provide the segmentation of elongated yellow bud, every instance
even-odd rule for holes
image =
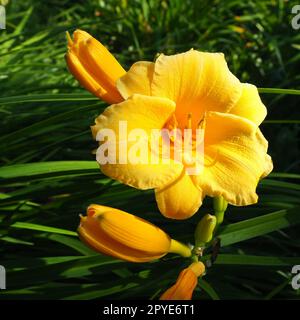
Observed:
[[[65,57],[69,70],[82,86],[96,96],[110,103],[117,103],[123,100],[116,87],[116,81],[126,73],[126,72],[110,52],[98,41],[85,31],[80,30],[76,30],[73,35],[73,40],[67,32],[68,48],[68,52]]]
[[[197,226],[195,232],[195,246],[197,247],[201,247],[212,239],[214,230],[216,226],[217,220],[215,216],[208,214],[206,214],[200,221]]]
[[[161,229],[145,220],[120,210],[109,207],[93,204],[88,207],[86,217],[81,216],[81,221],[78,230],[81,240],[98,252],[128,261],[137,262],[144,262],[159,258],[170,252],[179,254],[186,257],[191,255],[191,250],[186,246],[177,241],[172,239]]]
[[[160,299],[161,300],[191,300],[194,290],[197,285],[198,281],[198,277],[200,277],[205,271],[205,265],[201,262],[193,262],[189,267],[182,270],[177,279],[175,284],[164,292]]]

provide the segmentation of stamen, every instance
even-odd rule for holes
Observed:
[[[172,143],[174,143],[175,139],[175,137],[177,134],[177,129],[178,123],[175,115],[173,112],[172,117],[170,123],[168,126],[169,132],[169,138]]]
[[[175,114],[173,112],[172,119],[172,120],[174,124],[173,123],[173,127],[176,131],[178,124]]]
[[[205,125],[206,112],[205,114],[204,112],[204,115],[202,119],[198,122],[197,127],[199,129],[204,129]]]
[[[204,118],[203,118],[198,122],[197,127],[198,129],[202,129],[204,122]]]
[[[188,113],[187,120],[187,129],[192,129],[192,114],[190,113]]]

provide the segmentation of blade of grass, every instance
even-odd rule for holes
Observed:
[[[9,179],[37,177],[61,176],[62,175],[88,173],[95,174],[100,172],[96,161],[55,161],[51,162],[47,162],[23,164],[18,164],[9,166],[5,166],[0,168],[0,179]]]
[[[221,240],[221,246],[226,246],[249,239],[250,239],[284,228],[295,225],[300,223],[300,216],[299,212],[300,208],[299,206],[293,208],[281,210],[262,216],[250,219],[240,222],[228,225],[220,228],[220,233],[218,236]]]
[[[214,288],[206,281],[202,278],[200,278],[198,282],[198,286],[204,290],[211,298],[213,300],[220,300],[220,299]]]
[[[296,257],[282,257],[268,256],[264,256],[237,254],[219,254],[215,263],[222,265],[234,265],[257,266],[262,266],[266,267],[273,266],[283,266],[290,267],[297,264],[300,264],[300,258]]]
[[[43,94],[29,95],[13,96],[0,98],[0,105],[3,104],[16,104],[16,103],[20,104],[32,102],[56,102],[69,101],[67,102],[74,101],[95,101],[99,100],[98,98],[86,93],[82,94],[78,93],[67,93],[63,94],[61,93],[59,94]]]
[[[274,88],[258,88],[258,90],[260,93],[273,94],[283,94],[296,95],[300,95],[300,90],[292,89]]]
[[[24,222],[15,222],[15,223],[10,226],[10,227],[14,228],[23,229],[33,230],[50,233],[54,233],[73,236],[78,236],[78,234],[76,232],[68,230],[52,227],[36,224]]]

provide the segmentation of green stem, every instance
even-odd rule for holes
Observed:
[[[191,256],[191,260],[194,262],[198,262],[198,256],[194,254]]]
[[[214,231],[215,234],[219,227],[222,223],[223,223],[225,211],[226,211],[228,204],[227,202],[223,197],[219,196],[220,197],[215,197],[213,200],[214,213],[215,215],[217,220],[216,227]]]
[[[217,220],[217,225],[219,225],[223,223],[225,211],[216,211],[214,212]]]

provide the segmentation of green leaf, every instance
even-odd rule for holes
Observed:
[[[32,242],[30,242],[14,238],[15,237],[6,236],[4,236],[0,238],[0,241],[5,241],[11,243],[25,245],[33,246],[35,244]]]
[[[27,95],[15,96],[0,98],[0,105],[3,104],[14,104],[18,103],[19,104],[23,103],[36,102],[52,102],[73,101],[95,101],[99,100],[98,98],[93,96],[90,94],[80,94],[73,93],[69,94],[47,94]]]
[[[18,164],[9,166],[5,166],[0,168],[0,179],[12,179],[19,178],[40,177],[42,176],[47,177],[78,174],[92,174],[99,173],[99,167],[96,161],[55,161],[51,162],[41,162],[25,164]]]
[[[97,103],[92,105],[89,105],[82,107],[75,108],[71,110],[57,114],[51,117],[49,117],[44,120],[39,121],[31,125],[24,127],[20,128],[19,130],[15,130],[7,134],[2,135],[0,138],[0,143],[2,144],[2,148],[7,151],[8,150],[18,149],[21,146],[16,142],[25,141],[30,137],[35,136],[49,132],[57,132],[58,129],[65,127],[65,122],[72,118],[75,115],[81,112],[85,112],[89,110],[93,110],[100,107]]]
[[[47,265],[42,265],[41,261],[31,268],[18,271],[8,271],[7,276],[10,282],[10,288],[21,288],[27,286],[31,286],[60,279],[72,278],[76,278],[91,275],[110,273],[115,268],[119,268],[123,264],[125,265],[123,261],[99,255],[94,256],[62,257],[63,259],[59,263],[56,257],[56,263],[52,263]]]
[[[126,279],[125,281],[121,281],[120,285],[118,280],[112,283],[99,285],[94,287],[95,288],[88,288],[88,290],[83,290],[81,291],[86,291],[79,294],[73,295],[63,298],[63,300],[83,300],[100,298],[106,296],[114,294],[123,292],[127,290],[132,289],[140,285],[136,282],[131,282],[135,279]]]
[[[273,172],[268,176],[271,178],[281,178],[296,179],[300,179],[300,174],[291,173],[277,172]]]
[[[198,286],[204,290],[212,299],[213,300],[220,300],[219,296],[218,295],[212,286],[206,281],[202,278],[201,277],[198,281]]]
[[[300,263],[300,257],[286,257],[262,256],[238,254],[219,254],[215,263],[222,265],[242,265],[251,266],[249,265],[256,266],[285,266],[289,267]]]
[[[277,286],[270,292],[266,295],[265,300],[269,300],[273,298],[273,297],[279,293],[290,283],[290,279],[286,279],[286,280],[281,283],[281,284]]]
[[[299,206],[289,209],[280,210],[266,215],[254,218],[222,227],[218,236],[221,240],[221,246],[226,246],[249,239],[250,239],[284,228],[295,225],[300,223],[300,216],[299,212],[300,208]]]
[[[262,186],[270,186],[284,189],[288,189],[300,191],[300,186],[299,184],[287,182],[275,180],[269,179],[265,179],[260,182],[261,187]]]
[[[274,88],[258,88],[258,90],[260,93],[275,94],[283,94],[296,95],[300,95],[300,90],[292,89]]]
[[[76,232],[68,230],[52,227],[36,224],[24,222],[15,222],[15,223],[10,226],[10,227],[22,229],[34,230],[44,232],[61,234],[74,236],[78,236],[78,234]]]
[[[264,122],[262,123],[267,124],[300,124],[300,120],[264,120]]]
[[[94,251],[85,245],[80,241],[79,240],[72,237],[70,237],[55,233],[49,235],[47,235],[46,238],[60,243],[71,248],[84,255],[94,255],[96,254],[95,251]]]

